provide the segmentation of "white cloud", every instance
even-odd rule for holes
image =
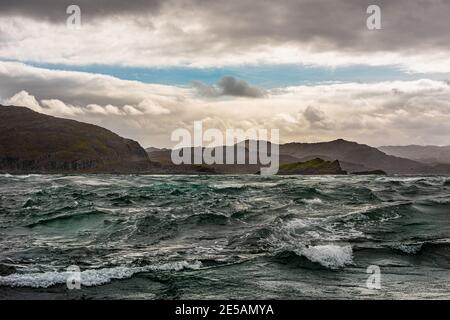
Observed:
[[[87,113],[88,112],[94,114],[106,115],[107,113],[106,111],[103,107],[96,104],[90,104],[86,106]]]
[[[41,105],[39,103],[34,96],[31,95],[27,92],[23,90],[11,97],[3,101],[3,104],[6,105],[25,106],[37,112],[43,112]]]
[[[143,115],[143,112],[139,110],[134,107],[129,105],[125,105],[123,108],[124,112],[130,115]]]
[[[159,115],[170,114],[170,112],[168,109],[161,106],[157,104],[157,102],[150,99],[145,99],[138,104],[138,107],[142,110],[144,110],[144,113],[152,115]]]
[[[71,116],[75,116],[84,114],[85,112],[83,109],[67,104],[57,99],[45,99],[40,101],[43,107],[42,110],[45,113],[52,113],[56,115]]]

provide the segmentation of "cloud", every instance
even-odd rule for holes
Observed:
[[[264,97],[267,93],[262,89],[252,86],[245,81],[231,76],[226,76],[219,80],[216,86],[209,86],[199,81],[194,81],[193,85],[201,96],[210,97],[229,96],[240,97],[257,98]]]
[[[447,32],[450,28],[450,2],[437,0],[378,0],[382,15],[382,30],[370,30],[366,29],[367,7],[374,2],[370,0],[296,0],[274,1],[246,0],[215,1],[193,0],[146,1],[142,0],[127,2],[116,0],[78,1],[82,11],[82,30],[68,30],[65,25],[65,8],[69,1],[29,1],[0,1],[0,58],[27,61],[80,65],[93,64],[118,64],[128,66],[192,66],[196,67],[271,63],[298,63],[327,66],[336,66],[360,64],[377,65],[397,65],[414,72],[450,72],[450,45]]]
[[[130,105],[139,109],[138,105],[142,103],[144,110],[151,100],[154,105],[165,107],[173,106],[173,101],[182,100],[190,90],[170,86],[151,84],[146,84],[139,82],[122,80],[114,77],[97,74],[78,72],[56,71],[29,66],[21,63],[5,62],[0,62],[0,96],[9,97],[22,90],[33,93],[38,100],[45,99],[57,99],[73,105],[86,105],[94,103],[100,105],[106,105],[110,104],[118,106]],[[153,113],[150,108],[148,113]]]
[[[31,95],[27,92],[23,90],[13,96],[3,101],[3,104],[6,105],[25,106],[37,112],[41,112],[43,111],[41,106],[34,96]]]
[[[44,19],[56,23],[64,22],[67,18],[66,10],[70,5],[77,4],[81,9],[83,14],[88,18],[104,18],[109,16],[126,15],[134,15],[144,13],[156,13],[160,9],[164,2],[163,0],[135,0],[127,2],[119,0],[79,0],[75,1],[69,0],[41,0],[37,1],[19,0],[13,1],[0,1],[0,15],[8,16],[13,15],[25,16],[40,20]]]
[[[217,87],[207,85],[200,81],[196,80],[194,80],[193,82],[192,80],[192,85],[197,91],[200,96],[209,97],[217,97],[221,95],[221,94]]]
[[[81,108],[79,108],[69,104],[64,103],[64,102],[57,99],[44,99],[46,100],[41,100],[41,104],[43,107],[41,108],[43,113],[52,113],[56,115],[72,116],[73,117],[75,116],[84,114],[86,112]]]
[[[240,97],[252,97],[254,98],[259,97],[263,97],[265,94],[263,90],[253,86],[251,86],[246,82],[244,80],[240,80],[230,76],[226,76],[221,79],[218,83],[219,89],[220,87],[222,91],[222,95],[226,95]]]
[[[170,110],[158,105],[152,104],[150,100],[145,100],[139,103],[137,107],[129,105],[125,105],[120,107],[109,104],[103,106],[96,104],[89,104],[85,106],[76,106],[69,104],[57,99],[43,99],[39,101],[32,95],[26,91],[22,90],[11,97],[3,101],[4,106],[5,105],[25,106],[37,112],[45,113],[54,115],[67,116],[92,115],[134,116],[153,115],[161,115],[170,114]]]
[[[320,110],[312,106],[308,106],[303,113],[303,115],[307,121],[313,124],[319,122],[323,121],[325,118],[325,117],[324,113]]]
[[[144,113],[136,108],[132,106],[128,105],[125,105],[123,108],[124,112],[131,115],[143,115]]]
[[[144,110],[144,113],[154,115],[161,115],[170,114],[170,110],[167,109],[162,106],[157,104],[153,101],[150,99],[145,99],[138,104],[138,107],[143,110]]]
[[[193,121],[204,120],[204,129],[213,127],[221,130],[243,128],[279,129],[282,142],[297,141],[311,142],[343,138],[373,145],[384,145],[387,139],[392,144],[430,144],[447,145],[450,140],[450,113],[450,83],[426,79],[411,81],[393,81],[374,83],[342,83],[294,86],[272,90],[265,96],[248,99],[212,99],[199,95],[195,89],[142,83],[135,81],[127,81],[108,76],[76,72],[53,71],[10,62],[0,62],[0,97],[7,97],[1,104],[23,105],[40,112],[95,124],[105,127],[123,136],[137,140],[144,146],[171,147],[176,143],[169,140],[172,132],[178,128],[192,129]]]

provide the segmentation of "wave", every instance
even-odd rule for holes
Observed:
[[[103,181],[102,181],[99,179],[95,179],[91,177],[77,176],[73,177],[72,177],[71,181],[78,185],[97,186],[107,186],[111,185],[111,183]]]
[[[289,264],[297,267],[310,269],[325,268],[331,270],[335,270],[343,268],[346,266],[353,264],[353,250],[351,245],[342,245],[326,244],[328,245],[302,246],[301,248],[285,247],[280,250],[275,251],[273,258],[277,261],[283,264]]]
[[[207,225],[224,225],[228,223],[229,221],[229,217],[223,214],[215,213],[204,213],[200,214],[197,214],[191,215],[183,219],[183,224],[193,224],[194,226]]]
[[[44,175],[38,174],[12,174],[14,175],[7,173],[0,175],[1,176],[7,178],[25,179],[31,178],[34,177],[44,177]]]
[[[311,199],[302,199],[302,203],[303,202],[306,204],[312,205],[323,204],[323,201],[319,198],[313,198]]]
[[[423,243],[417,243],[413,244],[409,243],[396,243],[389,246],[393,249],[398,250],[404,253],[409,254],[416,254],[422,249]]]
[[[368,206],[349,215],[349,219],[356,214],[363,215],[369,218],[374,219],[380,219],[384,221],[387,219],[394,219],[399,218],[402,214],[407,213],[416,208],[413,208],[413,202],[409,201],[395,201],[397,202],[383,204],[379,205],[372,205]]]
[[[444,197],[438,198],[434,198],[423,201],[425,205],[427,203],[432,205],[435,204],[441,205],[450,204],[450,199],[446,196]]]
[[[210,185],[211,188],[217,190],[225,190],[244,189],[249,187],[244,183],[223,183],[219,184],[214,184]]]
[[[286,195],[288,195],[298,197],[302,200],[304,199],[317,198],[320,196],[322,197],[326,197],[327,195],[325,194],[320,190],[314,187],[296,186],[292,187],[291,185],[291,187],[283,191]]]
[[[26,227],[33,228],[40,225],[45,225],[57,222],[64,221],[85,219],[95,217],[97,217],[105,214],[106,213],[98,210],[92,210],[90,211],[84,212],[80,212],[69,214],[60,214],[55,216],[49,217],[44,218],[32,223],[26,225]]]
[[[404,253],[409,254],[427,253],[427,252],[435,250],[444,249],[444,251],[448,253],[448,249],[450,244],[450,239],[445,238],[439,239],[423,241],[413,242],[402,242],[391,244],[388,246],[394,250],[398,250]]]
[[[134,203],[133,198],[132,196],[128,195],[121,195],[112,199],[111,200],[113,205],[116,206],[126,206],[130,205]]]
[[[80,285],[89,287],[102,285],[110,282],[114,280],[131,278],[134,274],[153,271],[180,271],[186,269],[197,270],[202,267],[201,262],[197,261],[192,262],[184,261],[178,261],[163,264],[140,267],[129,267],[121,266],[109,268],[97,269],[91,269],[80,272]],[[74,273],[66,271],[51,271],[51,272],[20,274],[13,274],[6,276],[0,277],[0,286],[19,287],[46,288],[60,284],[65,284],[70,277],[73,277]]]
[[[338,245],[329,244],[325,245],[310,246],[299,249],[294,250],[295,253],[306,258],[312,262],[318,263],[323,266],[330,269],[337,269],[353,263],[353,254],[352,247],[349,245],[342,246]]]

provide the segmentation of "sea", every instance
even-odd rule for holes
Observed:
[[[16,175],[2,174],[0,178],[0,299],[450,299],[450,176],[350,176],[166,175]]]

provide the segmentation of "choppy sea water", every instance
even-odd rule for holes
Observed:
[[[328,298],[363,299],[450,298],[450,177],[356,176],[196,176],[88,175],[83,176],[43,175],[10,176],[0,174],[0,299],[24,298],[77,299],[102,298],[135,299],[295,299]],[[80,267],[81,290],[67,290],[68,267],[73,265]],[[379,266],[381,290],[369,289],[366,284],[368,277],[367,268],[372,265]]]

